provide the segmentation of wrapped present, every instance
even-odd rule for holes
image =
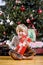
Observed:
[[[30,38],[27,37],[27,39],[26,36],[23,36],[20,40],[19,45],[17,47],[18,48],[18,51],[17,51],[18,53],[23,55],[27,48],[27,42],[29,42],[30,43],[32,41]],[[25,40],[26,39],[26,40]]]
[[[36,41],[36,36],[35,29],[28,29],[28,37],[32,39],[32,41]]]

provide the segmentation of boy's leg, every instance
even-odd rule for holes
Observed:
[[[25,57],[27,56],[25,56],[24,55],[23,60],[31,60],[35,57],[33,56]]]
[[[28,49],[27,47],[25,54],[24,52],[24,56],[26,56],[27,57],[36,55],[36,52],[33,50],[35,49],[33,49],[29,47]]]
[[[21,60],[22,59],[22,55],[18,54],[16,51],[12,50],[11,51],[10,49],[9,54],[13,59],[17,60]]]
[[[35,52],[32,48],[28,47],[30,48],[27,48],[25,54],[24,52],[24,56],[23,59],[26,60],[31,60],[35,57],[33,56],[37,54]]]

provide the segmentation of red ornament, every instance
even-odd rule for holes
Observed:
[[[18,24],[18,25],[22,23],[20,21],[16,23]]]
[[[16,6],[14,6],[13,8],[15,11]]]
[[[6,32],[4,30],[3,34],[6,35]]]
[[[14,1],[17,3],[15,4],[18,4],[22,2],[19,0]]]
[[[29,18],[25,21],[28,23],[31,23],[30,19]]]
[[[20,8],[21,11],[25,11],[25,7],[22,5]]]
[[[36,26],[32,25],[32,28],[35,29],[35,27]]]
[[[38,14],[41,14],[42,12],[42,10],[40,8],[38,11]]]
[[[35,20],[33,17],[31,19],[32,21]]]

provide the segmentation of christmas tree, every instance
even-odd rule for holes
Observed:
[[[15,30],[17,25],[22,24],[22,23],[26,25],[29,29],[31,28],[36,29],[38,34],[39,34],[38,37],[40,36],[41,38],[43,35],[43,0],[4,0],[6,1],[6,5],[4,9],[2,7],[3,13],[4,11],[3,17],[4,15],[3,19],[4,17],[4,21],[3,26],[1,23],[0,25],[0,29],[2,25],[3,27],[4,25],[3,30],[6,31],[8,36],[11,36],[14,32],[16,34]],[[1,18],[2,16],[3,15],[0,15]],[[3,32],[2,30],[1,33]]]

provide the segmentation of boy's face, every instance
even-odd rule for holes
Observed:
[[[25,35],[27,34],[23,31],[19,31],[18,33],[18,37],[21,38],[22,38],[23,35]]]

